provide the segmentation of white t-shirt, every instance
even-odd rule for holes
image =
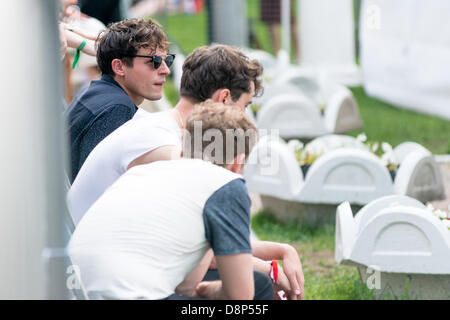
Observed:
[[[197,159],[182,159],[180,160],[160,161],[131,168],[123,175],[92,205],[78,225],[69,243],[68,250],[72,263],[79,268],[81,281],[90,297],[108,299],[163,299],[174,293],[175,289],[197,265],[210,246],[216,255],[227,255],[243,253],[251,253],[249,223],[250,225],[250,200],[242,176],[205,161]]]
[[[150,113],[144,111],[137,113],[137,116],[124,124],[109,135],[94,148],[82,166],[67,195],[67,202],[69,210],[75,225],[77,225],[90,206],[101,196],[106,189],[110,186],[127,170],[128,166],[133,160],[146,153],[162,146],[173,145],[181,147],[182,132],[176,121],[164,113]]]

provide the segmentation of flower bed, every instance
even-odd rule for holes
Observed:
[[[311,165],[304,176],[295,153],[294,143],[288,144],[279,138],[263,137],[252,152],[245,169],[244,174],[249,191],[260,193],[264,207],[271,200],[288,201],[289,205],[285,209],[293,212],[287,216],[299,216],[297,210],[308,210],[307,214],[320,214],[313,207],[299,209],[294,203],[305,205],[327,205],[332,216],[337,204],[347,201],[354,205],[364,205],[378,198],[390,195],[407,195],[424,202],[436,199],[441,199],[444,195],[444,189],[439,168],[430,152],[420,145],[410,142],[403,143],[390,151],[385,152],[379,156],[370,151],[366,142],[352,137],[339,135],[328,135],[316,139],[312,141],[303,148],[309,152],[304,153],[306,164]],[[397,172],[393,181],[388,168],[394,164],[398,165]],[[277,212],[281,204],[277,203],[272,206],[272,211]],[[278,212],[279,216],[288,214],[285,212]],[[324,221],[321,217],[313,221]]]
[[[320,139],[306,146],[300,141],[296,139],[291,139],[288,143],[289,147],[295,155],[297,161],[302,169],[303,175],[305,177],[312,163],[327,152],[344,147],[355,147],[363,149],[363,143],[366,147],[365,150],[372,152],[375,155],[379,157],[384,166],[388,169],[393,182],[395,178],[399,165],[398,160],[391,145],[386,142],[376,142],[368,141],[364,132],[356,137],[356,142],[351,139],[344,140],[343,138],[335,139],[326,138],[325,140]]]

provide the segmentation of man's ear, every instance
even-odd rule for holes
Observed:
[[[231,104],[232,100],[231,97],[231,93],[229,89],[219,89],[215,91],[212,96],[211,99],[215,102],[223,103],[227,105]]]
[[[117,58],[112,60],[111,65],[113,71],[116,75],[123,76],[125,75],[124,66],[123,62],[119,59],[118,60]]]
[[[230,170],[235,173],[242,174],[245,163],[245,154],[238,154],[234,159],[232,164]]]

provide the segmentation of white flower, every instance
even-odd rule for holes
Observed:
[[[398,163],[396,158],[393,152],[387,152],[382,155],[381,160],[382,161],[384,166],[395,165]]]
[[[381,162],[382,160],[384,166],[389,167],[394,167],[394,168],[398,167],[398,161],[390,144],[386,142],[382,142],[381,147],[384,152],[384,153],[381,157]]]
[[[365,133],[364,132],[360,134],[356,137],[356,140],[362,142],[362,143],[367,141],[367,137]]]
[[[441,210],[437,209],[434,212],[435,216],[439,218],[440,219],[446,219],[447,217],[447,213]]]
[[[321,141],[317,141],[319,142],[314,143],[311,148],[310,153],[317,156],[318,157],[326,153],[327,151],[327,146]]]
[[[382,146],[381,144],[382,150],[386,153],[388,153],[393,152],[393,148],[392,147],[389,143],[385,142],[382,142]]]
[[[287,145],[291,151],[295,153],[296,152],[303,149],[304,145],[302,142],[296,139],[291,139],[287,144]]]

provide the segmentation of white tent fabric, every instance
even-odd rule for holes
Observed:
[[[450,1],[444,0],[423,1],[419,0],[363,0],[360,23],[361,61],[364,78],[364,85],[367,93],[397,106],[450,119]]]

